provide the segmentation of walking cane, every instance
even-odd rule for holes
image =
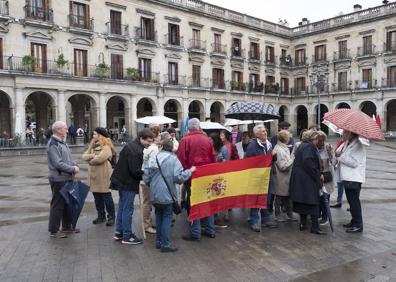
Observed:
[[[142,187],[143,186],[139,185],[139,201],[140,211],[140,215],[142,231],[143,238],[146,239],[146,235],[144,223],[143,212],[143,192]]]

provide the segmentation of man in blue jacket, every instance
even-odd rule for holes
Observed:
[[[265,154],[271,154],[272,150],[272,146],[270,141],[268,141],[268,135],[267,130],[264,125],[256,125],[253,130],[255,137],[250,143],[247,148],[245,154],[245,158],[257,156]],[[259,223],[259,209],[257,208],[250,209],[249,222],[251,230],[256,232],[260,232],[261,230]],[[263,227],[272,228],[277,227],[276,223],[271,222],[270,213],[267,209],[261,209],[261,222]],[[271,193],[268,191],[268,195]]]

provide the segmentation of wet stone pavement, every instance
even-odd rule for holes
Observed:
[[[249,230],[246,221],[248,213],[244,210],[233,210],[229,228],[218,230],[216,239],[202,238],[201,242],[185,242],[179,237],[186,232],[188,224],[185,216],[178,216],[171,238],[180,251],[170,254],[163,254],[155,249],[155,237],[150,234],[142,246],[125,246],[112,240],[113,228],[90,223],[95,216],[92,194],[90,194],[79,222],[81,232],[64,239],[50,239],[47,232],[48,210],[50,198],[50,190],[46,176],[47,172],[45,156],[19,157],[0,157],[0,281],[216,281],[396,281],[396,186],[396,143],[383,143],[378,145],[372,145],[368,150],[367,181],[361,194],[365,227],[363,234],[346,234],[342,226],[349,218],[346,201],[341,209],[333,210],[335,229],[334,235],[320,236],[298,231],[298,223],[282,223],[280,228],[254,233]],[[73,156],[82,166],[80,178],[85,179],[88,167],[81,161],[81,152],[75,151]],[[140,234],[139,207],[135,205],[133,228],[135,233]],[[113,193],[116,203],[119,198]]]

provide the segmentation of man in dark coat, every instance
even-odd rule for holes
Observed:
[[[212,144],[212,143],[208,137],[201,132],[200,127],[200,121],[196,118],[189,119],[188,125],[189,133],[180,141],[177,155],[184,169],[189,169],[194,166],[199,166],[217,162]],[[199,241],[201,237],[201,220],[196,220],[192,222],[190,229],[190,234],[182,237],[183,240],[192,241]],[[215,238],[214,217],[212,214],[212,216],[202,219],[202,224],[204,227],[202,234],[210,238]],[[187,192],[187,197],[189,198],[191,194],[191,183],[186,181],[185,185]]]
[[[300,229],[301,231],[306,229],[307,219],[307,215],[311,216],[312,225],[311,229],[311,233],[322,235],[327,234],[320,230],[318,221],[320,198],[320,190],[322,186],[322,180],[320,166],[320,157],[316,146],[319,134],[317,131],[310,130],[305,133],[307,140],[302,142],[296,152],[290,180],[290,197],[293,202],[293,210],[300,214]]]
[[[267,154],[271,154],[272,150],[272,146],[268,139],[268,135],[267,130],[264,125],[256,125],[253,130],[255,137],[249,144],[246,150],[245,154],[245,158],[257,156]],[[259,223],[259,209],[257,208],[250,209],[249,222],[251,229],[256,232],[260,232],[261,230]],[[277,227],[277,224],[271,222],[271,215],[268,209],[261,209],[261,222],[263,227],[272,228]],[[271,193],[268,191],[268,195]]]
[[[68,130],[70,137],[70,143],[73,145],[77,144],[76,143],[77,130],[76,129],[73,124],[71,125],[70,126]]]
[[[114,239],[124,244],[129,244],[134,245],[142,243],[142,240],[132,233],[132,219],[135,195],[139,193],[139,184],[142,179],[143,173],[142,169],[143,159],[143,149],[149,147],[153,142],[154,136],[151,130],[145,129],[139,133],[137,138],[126,145],[121,151],[119,155],[119,159],[114,169],[111,179],[111,186],[119,191],[119,202]]]

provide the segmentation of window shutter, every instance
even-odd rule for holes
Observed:
[[[0,69],[3,69],[3,42],[1,37],[0,40]]]
[[[43,44],[42,47],[42,56],[41,60],[42,58],[42,63],[43,73],[46,73],[47,71],[47,46]]]
[[[83,70],[84,76],[87,76],[88,72],[87,67],[88,63],[87,58],[88,60],[87,55],[87,51],[85,50],[82,51],[83,57]]]

